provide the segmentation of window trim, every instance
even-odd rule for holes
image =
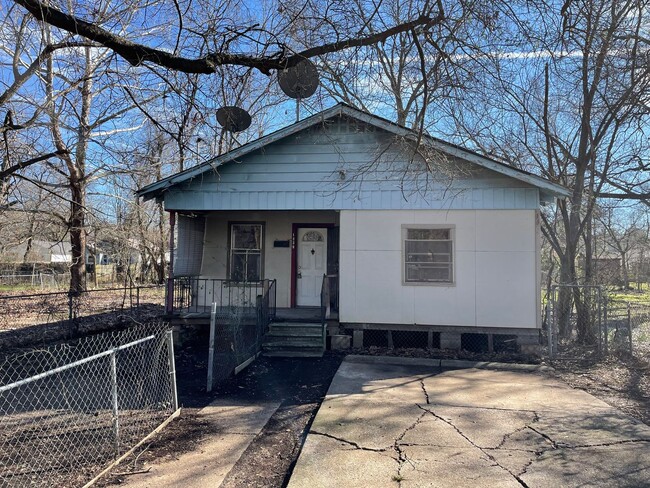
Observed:
[[[227,233],[227,255],[226,280],[239,283],[248,283],[245,281],[236,281],[232,279],[231,269],[232,261],[232,229],[233,225],[260,225],[262,233],[261,239],[260,260],[260,275],[259,280],[248,282],[249,283],[264,281],[266,240],[266,222],[262,221],[228,221]]]
[[[451,287],[456,286],[456,228],[455,224],[402,224],[401,229],[401,245],[402,249],[401,258],[401,277],[403,286],[423,286],[446,287]],[[452,277],[451,281],[406,281],[406,240],[408,229],[449,229],[452,249],[451,250],[451,269]]]

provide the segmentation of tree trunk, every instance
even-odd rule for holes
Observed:
[[[573,298],[571,286],[559,286],[558,294],[555,313],[557,318],[558,328],[558,336],[563,339],[568,339],[573,332],[571,320],[573,305]],[[560,262],[560,285],[570,285],[574,283],[574,279],[571,272],[572,267],[571,264],[573,258],[568,256],[568,251],[562,258]]]
[[[622,251],[621,256],[621,276],[624,290],[629,290],[629,282],[630,282],[628,266],[627,253]]]
[[[26,244],[25,252],[23,256],[23,262],[24,264],[28,263],[31,251],[33,247],[33,242],[35,222],[34,216],[33,215],[29,217],[29,226],[27,239]]]
[[[86,247],[85,224],[85,202],[83,186],[82,182],[77,178],[71,175],[70,182],[71,199],[69,227],[72,261],[70,267],[71,278],[69,291],[73,294],[77,294],[85,290],[85,251]]]

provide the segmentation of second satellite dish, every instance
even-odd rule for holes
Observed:
[[[250,114],[245,110],[239,107],[233,106],[226,106],[217,110],[216,117],[219,124],[226,130],[232,132],[239,132],[248,128],[251,124],[252,120]]]
[[[288,96],[292,98],[299,99],[307,98],[314,94],[319,84],[319,76],[316,66],[310,60],[305,59],[300,61],[295,65],[286,69],[278,71],[278,82],[283,92]]]

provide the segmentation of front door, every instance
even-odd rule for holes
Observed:
[[[327,270],[327,228],[299,228],[297,234],[297,273],[296,304],[299,306],[320,306],[320,295],[323,276]]]

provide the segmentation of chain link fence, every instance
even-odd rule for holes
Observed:
[[[606,325],[605,336],[605,352],[623,352],[630,353],[636,357],[650,361],[650,303],[635,303],[611,300],[607,300],[604,313],[604,321]]]
[[[27,294],[0,294],[0,331],[14,330],[36,325],[60,323],[71,330],[81,329],[95,319],[101,318],[103,323],[116,322],[120,315],[128,314],[133,315],[138,312],[148,310],[159,314],[163,311],[165,291],[163,286],[136,286],[138,287],[98,289],[86,291],[78,294],[63,292]]]
[[[134,446],[178,409],[177,403],[172,333],[164,323],[135,326],[121,332],[99,334],[72,342],[29,351],[0,359],[0,471],[0,487],[24,487],[80,486],[92,478],[107,464]]]
[[[605,354],[627,353],[643,359],[650,360],[650,303],[633,303],[610,298],[601,286],[571,285],[554,285],[549,295],[546,310],[544,333],[544,339],[549,358],[582,356],[589,353]]]
[[[262,349],[262,345],[275,311],[275,281],[272,280],[269,287],[263,294],[256,297],[255,303],[247,302],[240,302],[244,305],[224,305],[218,302],[214,302],[211,307],[207,386],[207,392],[212,391],[215,385],[242,370],[254,360]]]
[[[9,271],[0,272],[0,288],[10,289],[55,290],[65,287],[70,281],[70,273],[58,273],[54,271],[40,271],[29,274],[23,273],[16,273]]]
[[[548,297],[545,335],[545,343],[550,357],[570,351],[582,350],[586,351],[595,350],[599,352],[604,350],[606,338],[604,331],[603,315],[604,295],[601,286],[573,285],[554,285],[551,289]]]

